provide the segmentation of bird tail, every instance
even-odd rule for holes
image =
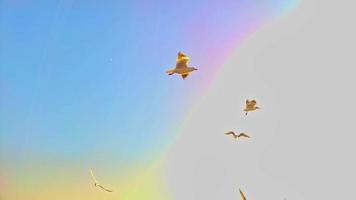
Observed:
[[[174,70],[168,70],[165,72],[169,75],[173,75],[175,73]]]
[[[182,74],[182,78],[185,79],[186,79],[189,74]]]

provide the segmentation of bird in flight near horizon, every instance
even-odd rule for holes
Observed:
[[[261,109],[255,105],[257,104],[256,100],[251,100],[250,102],[247,98],[246,102],[246,106],[244,110],[242,110],[246,112],[245,115],[249,114],[248,113],[248,112],[253,111],[259,109]]]
[[[242,137],[250,138],[250,136],[244,133],[241,133],[237,135],[235,132],[231,131],[230,132],[226,132],[225,135],[231,135],[236,139],[238,140],[241,136]]]
[[[172,75],[176,73],[181,75],[183,79],[187,78],[187,77],[189,74],[190,73],[196,70],[198,70],[194,67],[188,67],[188,64],[190,60],[190,58],[183,53],[182,52],[178,52],[178,55],[176,61],[176,67],[173,69],[168,70],[165,72],[169,75]]]
[[[90,170],[90,172],[92,179],[94,183],[95,188],[96,187],[99,187],[107,192],[114,192],[111,190],[107,189],[101,185],[99,184],[94,175],[92,170]]]
[[[247,200],[244,194],[241,189],[239,189],[240,195],[242,200]]]

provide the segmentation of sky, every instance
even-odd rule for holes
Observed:
[[[354,195],[355,170],[356,162],[354,158],[355,146],[355,108],[352,104],[356,99],[354,90],[355,80],[355,64],[354,53],[356,28],[353,24],[355,2],[347,1],[337,2],[333,1],[310,0],[301,2],[297,9],[281,18],[273,20],[246,39],[226,61],[208,91],[198,101],[192,110],[179,138],[171,147],[164,160],[164,176],[171,193],[177,199],[193,200],[202,199],[214,200],[227,199],[239,199],[238,187],[244,191],[248,199],[255,200],[263,199],[272,200],[315,200],[352,199]],[[255,98],[261,110],[245,115],[242,110],[246,98]],[[231,130],[248,133],[252,138],[236,142],[222,134]]]
[[[184,143],[187,134],[193,138],[197,127],[190,129],[191,124],[197,123],[209,130],[205,120],[196,122],[200,107],[217,86],[219,78],[223,80],[223,69],[228,69],[233,65],[235,70],[243,68],[239,62],[233,63],[234,58],[241,53],[243,44],[247,44],[269,24],[285,18],[297,11],[301,2],[296,0],[260,0],[192,1],[107,1],[100,3],[93,1],[39,1],[1,0],[0,5],[0,160],[0,199],[131,199],[201,199],[215,196],[201,193],[198,187],[195,196],[186,191],[180,181],[175,181],[176,175],[183,179],[188,173],[175,173],[175,167],[190,170],[191,160],[181,160],[180,156],[195,155],[187,152],[189,144],[197,141],[187,139],[188,144]],[[167,76],[164,71],[174,67],[177,51],[182,51],[191,57],[191,65],[199,68],[184,81],[178,76]],[[92,168],[100,181],[114,189],[114,194],[107,194],[93,187],[88,172]],[[262,94],[265,90],[248,91],[238,100],[242,102],[249,95],[263,99]],[[232,106],[216,99],[204,112],[204,116],[209,116],[208,108],[215,105]],[[220,118],[215,120],[225,130],[230,128],[228,121]],[[213,153],[206,155],[196,155],[207,163]],[[236,90],[245,91],[237,84],[225,83]],[[204,145],[213,145],[217,138],[212,137]],[[228,93],[225,86],[221,86],[219,95]],[[266,104],[274,99],[265,94]],[[218,169],[222,166],[211,166],[207,171]],[[261,75],[255,80],[264,82],[265,77]],[[278,40],[268,38],[259,44]],[[272,130],[279,123],[273,122]],[[234,75],[240,71],[231,71]],[[208,185],[211,190],[214,185]]]

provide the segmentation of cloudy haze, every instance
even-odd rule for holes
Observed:
[[[356,149],[354,142],[356,140],[354,124],[355,103],[355,66],[354,49],[356,45],[355,1],[304,0],[298,8],[289,14],[269,23],[252,35],[235,51],[233,56],[222,68],[210,90],[196,104],[180,137],[171,149],[166,159],[165,168],[166,180],[170,190],[177,199],[194,200],[202,199],[206,200],[239,199],[238,188],[243,188],[248,199],[261,200],[313,200],[352,199],[356,175],[354,171],[356,167],[354,154]],[[255,98],[262,110],[250,113],[246,118],[242,111],[246,98]],[[222,134],[230,130],[242,131],[250,134],[252,138],[238,143]]]

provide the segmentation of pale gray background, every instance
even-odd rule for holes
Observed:
[[[269,23],[245,40],[217,76],[216,80],[209,92],[196,102],[193,112],[187,117],[188,124],[175,144],[167,155],[164,174],[170,191],[176,199],[193,200],[225,200],[240,199],[237,188],[241,187],[246,193],[249,200],[317,200],[356,199],[354,192],[356,184],[355,137],[355,69],[356,21],[356,2],[351,0],[303,0],[296,10]],[[262,110],[252,113],[246,118],[241,111],[246,98],[256,98]],[[222,133],[230,130],[245,131],[251,135],[252,139],[237,143]]]

